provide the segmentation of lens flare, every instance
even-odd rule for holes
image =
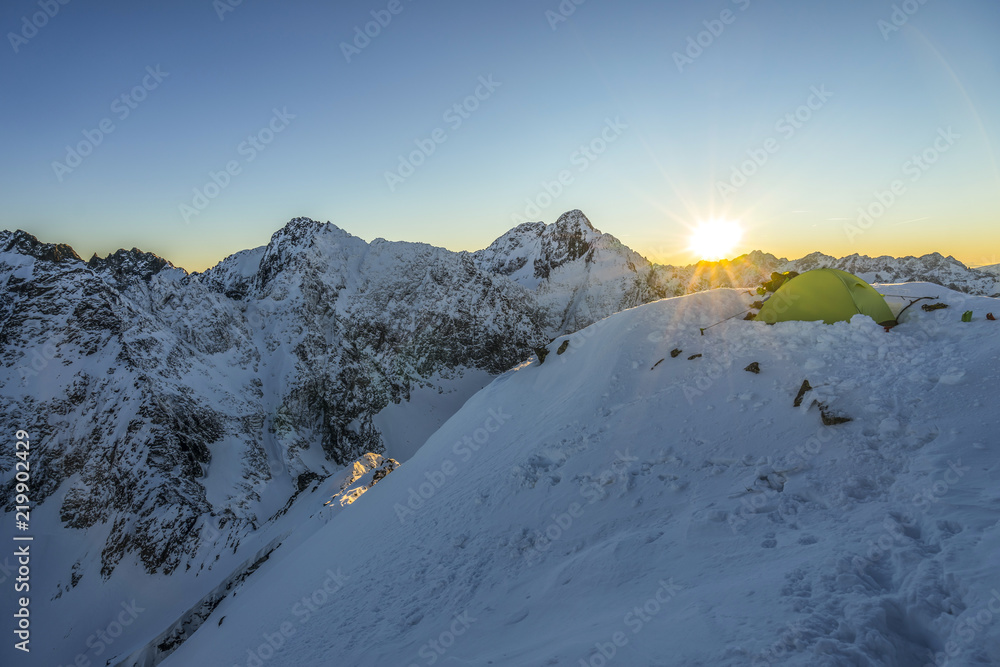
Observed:
[[[728,258],[742,238],[743,232],[741,225],[737,222],[724,220],[714,220],[701,223],[691,232],[689,250],[701,259],[708,260],[718,260]]]

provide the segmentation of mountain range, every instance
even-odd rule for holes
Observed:
[[[937,254],[907,258],[811,255],[792,261],[757,251],[732,260],[679,267],[656,265],[591,224],[581,211],[570,211],[553,224],[523,223],[478,252],[456,252],[423,244],[361,239],[331,224],[298,217],[273,234],[268,245],[236,253],[203,273],[190,273],[138,248],[84,261],[70,246],[44,243],[24,231],[0,231],[0,425],[7,434],[24,428],[32,436],[31,495],[39,556],[33,587],[41,628],[60,629],[68,617],[81,620],[68,633],[39,640],[46,664],[129,655],[157,636],[169,649],[197,628],[193,620],[229,585],[248,576],[277,545],[294,541],[301,526],[331,519],[315,513],[336,478],[369,453],[404,461],[474,393],[551,342],[623,311],[661,299],[718,288],[755,287],[776,271],[841,268],[876,283],[929,282],[971,295],[996,296],[1000,277]],[[115,645],[90,642],[89,617],[110,618],[139,580],[153,596],[137,606],[147,609]],[[14,512],[14,463],[10,457],[0,462],[6,513]]]

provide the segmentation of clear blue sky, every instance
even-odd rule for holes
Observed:
[[[3,150],[1,228],[28,230],[46,241],[71,243],[83,256],[137,245],[192,270],[203,269],[232,252],[266,243],[271,233],[295,215],[330,221],[361,237],[424,241],[458,250],[483,248],[523,217],[553,222],[563,211],[579,207],[600,227],[653,259],[686,263],[689,228],[710,217],[739,219],[747,230],[737,253],[757,248],[789,257],[819,250],[832,254],[953,254],[969,264],[1000,263],[1000,45],[1000,4],[991,0],[909,0],[916,12],[892,32],[893,1],[839,3],[798,0],[629,1],[585,0],[566,21],[552,23],[559,1],[455,2],[400,0],[390,23],[348,62],[342,49],[390,0],[321,2],[246,0],[219,16],[220,1],[71,0],[34,32],[24,25],[51,0],[8,0],[0,10]],[[436,131],[444,140],[413,174],[389,187],[385,175]],[[180,205],[195,206],[195,193],[232,162],[238,171],[202,211],[185,219]],[[70,172],[52,164],[67,163],[67,147],[87,143],[104,120],[115,128]],[[719,188],[753,152],[768,158],[741,186],[723,194]],[[703,52],[679,69],[675,55],[706,30],[705,21],[720,34],[703,33]],[[465,119],[446,111],[478,90],[481,96]],[[260,151],[244,141],[271,125],[280,130]],[[567,183],[550,203],[542,185],[566,171]],[[876,193],[890,193],[895,180],[900,192],[881,214]],[[593,161],[577,149],[613,138]],[[859,227],[859,206],[878,214]],[[907,163],[926,151],[935,164]],[[804,122],[778,124],[798,110]],[[479,77],[501,84],[489,93]],[[813,88],[833,95],[811,98]]]

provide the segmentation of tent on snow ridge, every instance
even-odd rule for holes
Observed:
[[[873,287],[863,280],[847,272],[829,268],[823,268],[805,272],[785,282],[763,305],[754,320],[770,324],[783,321],[822,321],[828,324],[840,321],[849,321],[854,315],[861,314],[868,316],[881,325],[894,327],[897,323],[886,301]]]

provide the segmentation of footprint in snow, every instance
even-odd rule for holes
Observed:
[[[821,359],[815,358],[811,358],[806,361],[803,368],[807,371],[812,371],[820,369],[826,366],[826,362]]]
[[[966,374],[965,371],[957,368],[952,368],[938,378],[938,383],[946,385],[955,385],[959,384]]]
[[[504,623],[504,625],[514,625],[524,620],[529,614],[529,610],[525,608],[511,615]]]

